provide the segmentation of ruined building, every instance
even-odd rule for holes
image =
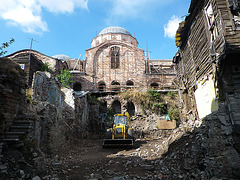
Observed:
[[[202,143],[199,152],[204,151],[204,171],[208,173],[210,177],[215,177],[223,179],[239,179],[240,175],[240,145],[239,139],[240,121],[240,64],[239,60],[240,50],[240,26],[239,22],[240,16],[240,3],[236,0],[192,0],[189,10],[189,14],[184,21],[180,23],[176,36],[176,44],[179,49],[172,61],[176,64],[177,77],[179,84],[182,121],[192,120],[192,124],[198,124],[195,122],[200,122],[197,126],[205,130],[205,138],[198,139]]]
[[[202,118],[205,116],[218,109],[219,102],[228,102],[234,96],[239,98],[240,88],[240,65],[239,61],[240,47],[240,26],[239,22],[240,16],[240,2],[233,0],[209,0],[201,1],[193,0],[189,9],[189,14],[180,25],[177,32],[176,43],[179,48],[179,50],[173,60],[176,65],[177,77],[179,81],[179,86],[183,94],[185,94],[183,100],[185,102],[186,112],[193,110],[197,115],[196,117]],[[236,113],[232,119],[232,123],[240,124],[240,115]],[[229,107],[229,113],[233,111],[232,107]],[[195,103],[197,107],[192,107]],[[195,102],[189,102],[194,99]]]
[[[157,60],[150,60],[144,56],[144,50],[139,48],[137,39],[130,34],[126,29],[119,27],[107,27],[100,32],[97,37],[93,38],[90,49],[86,49],[86,59],[82,60],[78,59],[72,59],[65,55],[56,55],[52,57],[43,54],[33,50],[22,50],[6,56],[11,58],[18,63],[24,68],[24,63],[26,68],[28,68],[28,63],[30,58],[26,57],[24,60],[24,56],[31,53],[31,61],[38,60],[44,63],[49,63],[51,69],[57,74],[62,69],[69,69],[74,77],[74,82],[71,87],[76,91],[105,92],[125,91],[129,88],[137,88],[146,89],[152,87],[160,89],[166,89],[175,88],[175,70],[172,61],[167,59]],[[35,68],[29,68],[33,70]]]

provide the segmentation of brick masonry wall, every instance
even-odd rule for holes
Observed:
[[[11,60],[6,58],[0,58],[0,89],[0,133],[7,130],[12,125],[13,121],[18,115],[23,113],[25,109],[26,106],[25,101],[25,91],[26,87],[25,80],[25,76],[23,71],[18,64],[17,64]]]

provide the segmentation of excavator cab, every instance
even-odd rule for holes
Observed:
[[[105,138],[103,141],[103,147],[112,146],[133,146],[134,139],[133,136],[133,129],[132,129],[130,120],[128,112],[124,114],[115,114],[113,120],[113,124],[112,128],[107,129],[106,133]]]

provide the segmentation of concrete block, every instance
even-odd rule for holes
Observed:
[[[176,120],[159,120],[158,119],[157,124],[158,129],[175,129],[176,127]]]

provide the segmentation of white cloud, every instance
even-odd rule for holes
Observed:
[[[33,33],[41,33],[49,30],[46,22],[42,19],[42,9],[44,8],[50,12],[55,13],[71,13],[73,12],[75,8],[88,9],[87,5],[88,1],[89,0],[20,0],[22,1],[16,0],[0,0],[0,18],[6,20],[9,25],[13,25],[21,28],[24,32]]]
[[[182,20],[178,17],[174,15],[173,15],[170,20],[169,20],[167,24],[164,25],[164,33],[165,31],[164,37],[167,37],[174,38],[177,30],[179,26],[179,24],[181,21]]]

